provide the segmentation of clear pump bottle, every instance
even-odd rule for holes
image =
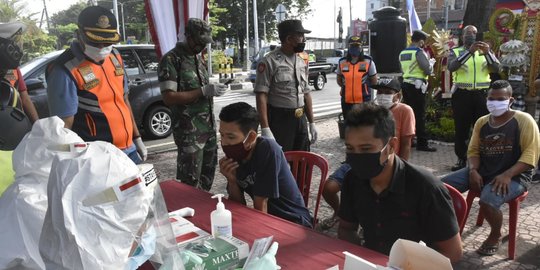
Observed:
[[[223,194],[217,194],[211,197],[213,198],[217,198],[218,202],[216,206],[216,210],[211,212],[211,221],[212,235],[213,237],[224,236],[232,236],[232,215],[230,211],[226,209],[222,201]]]

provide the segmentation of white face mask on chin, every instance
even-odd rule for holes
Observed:
[[[83,45],[85,46],[84,53],[85,55],[96,62],[100,62],[104,60],[111,52],[113,46],[111,45],[106,47],[100,48],[94,47],[90,45],[86,44]]]

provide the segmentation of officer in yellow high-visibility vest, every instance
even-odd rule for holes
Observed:
[[[399,57],[403,75],[402,91],[404,103],[408,104],[413,109],[416,123],[416,136],[417,138],[416,149],[422,151],[435,152],[436,148],[429,146],[427,135],[425,129],[425,117],[426,99],[425,95],[427,88],[427,81],[428,77],[433,71],[433,66],[434,60],[431,60],[423,49],[428,34],[420,30],[414,30],[411,39],[411,45],[400,53]]]
[[[500,64],[487,43],[480,41],[476,41],[477,29],[475,26],[469,25],[464,27],[462,36],[463,46],[451,50],[448,59],[448,70],[453,73],[453,82],[452,107],[454,116],[455,132],[454,150],[458,158],[457,164],[452,167],[452,171],[458,170],[466,166],[467,142],[471,128],[479,117],[488,114],[486,106],[486,93],[490,86],[490,73],[498,73]]]

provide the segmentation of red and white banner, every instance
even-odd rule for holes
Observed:
[[[208,19],[208,0],[145,0],[145,10],[149,25],[149,29],[153,40],[156,46],[156,50],[159,56],[160,57],[174,47],[177,41],[184,41],[184,28],[189,18],[193,18]]]

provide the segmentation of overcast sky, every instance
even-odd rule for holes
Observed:
[[[314,31],[308,36],[317,37],[334,37],[334,26],[336,30],[337,35],[337,26],[335,21],[340,5],[343,9],[343,28],[345,33],[347,32],[347,28],[349,25],[349,0],[315,0],[311,0],[311,6],[313,11],[304,22],[304,28]],[[48,14],[51,16],[61,10],[67,9],[71,5],[77,2],[79,0],[45,0],[47,4]],[[352,4],[352,11],[353,19],[359,18],[364,20],[365,16],[365,0],[350,0]],[[43,0],[25,0],[29,12],[38,13],[35,18],[39,20],[43,9]]]

